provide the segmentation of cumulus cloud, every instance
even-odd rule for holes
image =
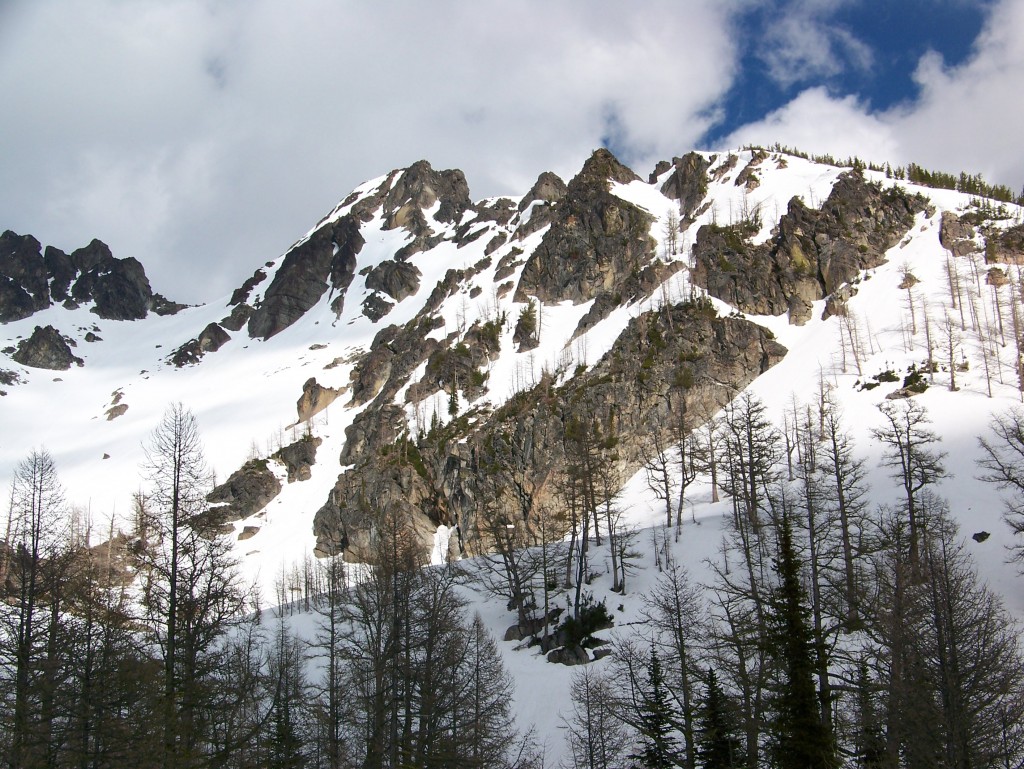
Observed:
[[[836,24],[832,15],[841,3],[804,0],[788,5],[773,15],[765,31],[759,56],[764,63],[772,79],[785,88],[798,84],[835,77],[851,70],[866,71],[871,67],[873,56],[871,49],[848,29]]]
[[[180,301],[205,301],[228,291],[262,262],[281,253],[356,184],[422,158],[465,171],[474,197],[524,192],[542,170],[571,176],[593,149],[606,142],[641,174],[659,160],[697,147],[716,122],[746,54],[762,57],[780,83],[814,84],[769,116],[732,134],[726,144],[782,142],[814,151],[982,171],[990,180],[1019,185],[1024,169],[1015,128],[1024,123],[1017,87],[1023,81],[1024,0],[1000,0],[968,61],[951,69],[936,55],[924,57],[916,68],[919,98],[886,112],[872,112],[867,100],[822,89],[822,78],[871,67],[872,53],[850,32],[827,22],[847,0],[753,0],[732,5],[711,0],[651,0],[645,3],[460,0],[366,2],[327,0],[220,2],[216,0],[50,2],[0,4],[0,141],[6,154],[0,168],[0,226],[34,234],[46,243],[70,250],[99,236],[120,256],[136,255],[146,264],[155,288]],[[747,9],[778,7],[761,39],[740,27]]]
[[[0,168],[0,223],[68,250],[100,236],[121,256],[136,255],[148,265],[156,289],[190,301],[207,299],[211,283],[226,291],[257,264],[279,253],[360,181],[426,157],[437,167],[461,167],[475,196],[522,192],[543,169],[570,175],[602,140],[611,141],[640,167],[694,146],[714,118],[714,105],[731,81],[736,56],[727,18],[714,0],[690,3],[683,15],[672,0],[657,0],[640,8],[611,0],[588,3],[413,1],[367,3],[308,0],[285,4],[267,0],[233,4],[185,0],[176,3],[103,1],[84,5],[70,1],[27,4],[15,15],[0,58],[0,95],[10,108],[0,113],[0,140],[19,151]],[[201,282],[180,268],[184,262],[208,271]]]
[[[853,96],[836,97],[819,87],[810,88],[761,120],[738,129],[720,143],[724,147],[748,143],[767,144],[777,142],[819,153],[830,153],[838,157],[857,155],[867,159],[903,164],[910,162],[954,173],[961,170],[982,174],[986,179],[1019,190],[1024,177],[1024,155],[1021,151],[1019,126],[1024,125],[1024,103],[1019,96],[1020,83],[1024,83],[1024,0],[1003,0],[994,6],[968,60],[956,67],[946,67],[940,55],[932,51],[920,59],[914,77],[921,91],[915,99],[884,111],[872,112],[867,105]]]

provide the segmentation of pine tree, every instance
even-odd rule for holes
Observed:
[[[667,769],[684,765],[684,755],[676,734],[679,720],[663,678],[660,661],[656,652],[652,649],[648,672],[648,689],[644,693],[639,709],[637,728],[640,734],[642,748],[640,752],[632,756],[638,769]]]
[[[714,669],[709,669],[707,675],[706,692],[700,715],[697,742],[697,756],[703,769],[728,769],[741,766],[745,763],[741,742],[738,736],[739,728],[734,714],[730,708],[727,697],[720,684]]]
[[[784,514],[780,528],[776,569],[780,583],[771,602],[773,625],[769,643],[781,673],[773,726],[777,766],[781,769],[826,769],[837,766],[832,736],[823,725],[814,684],[815,663],[811,631],[808,624],[806,602],[800,579],[800,565],[794,548],[788,515]]]

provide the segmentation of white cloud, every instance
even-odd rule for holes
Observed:
[[[776,142],[815,154],[830,154],[838,159],[858,155],[864,158],[886,158],[898,154],[899,142],[885,123],[866,112],[865,106],[854,97],[834,98],[823,87],[815,87],[804,91],[785,106],[758,122],[742,127],[719,143],[723,149],[751,144],[769,146]]]
[[[849,4],[849,0],[794,0],[770,8],[769,19],[758,46],[758,56],[764,63],[771,78],[784,88],[800,83],[806,83],[834,77],[851,69],[862,71],[869,70],[874,59],[870,48],[849,30],[836,23],[833,15],[843,6]]]
[[[196,0],[127,3],[109,0],[84,6],[69,0],[22,8],[0,54],[0,99],[18,108],[0,112],[0,140],[18,154],[0,170],[0,223],[66,249],[101,237],[121,256],[136,255],[146,264],[157,290],[188,300],[205,299],[211,281],[225,291],[265,259],[272,258],[360,181],[425,157],[437,167],[461,167],[475,196],[524,191],[543,169],[570,175],[613,127],[641,172],[656,159],[688,150],[708,128],[715,103],[730,85],[736,58],[725,12],[712,0],[690,3],[683,14],[672,0],[658,0],[642,7],[613,1],[560,4],[532,0],[511,4],[491,0],[371,3],[306,0],[285,4],[270,0],[223,4]],[[181,281],[180,259],[220,265],[220,272],[201,282]]]
[[[921,92],[916,99],[883,112],[871,112],[867,106],[853,97],[833,97],[820,87],[810,88],[762,120],[743,127],[721,142],[723,147],[748,143],[771,144],[777,142],[807,150],[842,157],[856,154],[864,158],[899,163],[916,162],[930,168],[956,173],[961,170],[983,174],[987,180],[1008,185],[1017,192],[1024,181],[1024,155],[1021,151],[1020,126],[1024,125],[1024,101],[1019,96],[1024,77],[1024,0],[1004,0],[994,6],[969,58],[957,68],[946,67],[938,54],[930,53],[921,58],[915,76]]]
[[[146,264],[156,289],[185,302],[209,299],[212,288],[225,293],[266,259],[276,256],[359,182],[424,157],[436,166],[465,170],[474,196],[523,192],[543,169],[570,176],[606,136],[638,172],[695,146],[715,120],[740,64],[735,16],[752,3],[650,1],[646,3],[459,0],[365,2],[329,0],[218,2],[214,0],[52,1],[0,5],[0,143],[6,155],[0,166],[0,224],[68,250],[99,236],[120,256],[136,255]],[[1015,129],[1024,122],[1016,89],[1023,80],[1024,0],[1005,0],[996,9],[971,61],[952,70],[927,57],[917,69],[921,98],[886,113],[871,113],[865,102],[812,88],[772,115],[733,134],[728,143],[780,141],[818,152],[917,162],[938,168],[976,168],[992,180],[1019,185],[1024,169]],[[787,5],[810,23],[803,29],[780,18],[773,50],[786,41],[793,45],[777,76],[802,68],[820,79],[839,67],[869,68],[871,53],[850,33],[824,23],[842,0],[801,0]]]

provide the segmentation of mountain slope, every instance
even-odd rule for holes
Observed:
[[[249,460],[263,460],[308,436],[320,440],[306,480],[288,480],[285,463],[266,463],[282,490],[231,524],[246,570],[269,588],[279,570],[314,550],[345,548],[357,559],[369,533],[365,502],[406,508],[427,549],[452,526],[461,534],[446,541],[452,555],[479,551],[475,507],[493,477],[482,471],[479,453],[501,436],[514,436],[535,504],[550,503],[565,459],[565,426],[586,416],[613,426],[621,445],[615,472],[639,521],[656,507],[637,474],[644,435],[668,431],[682,392],[690,414],[707,416],[748,385],[768,403],[779,424],[796,401],[810,404],[825,379],[857,423],[866,450],[876,404],[894,387],[858,388],[873,375],[924,364],[951,299],[946,264],[952,258],[964,285],[976,285],[978,315],[1004,313],[1002,336],[981,351],[964,322],[957,354],[968,361],[958,392],[942,393],[943,372],[922,396],[957,462],[959,482],[972,477],[973,438],[985,429],[985,412],[1018,399],[1008,289],[987,287],[985,256],[1013,262],[1019,254],[1019,208],[978,205],[967,196],[769,152],[694,153],[659,166],[646,182],[602,149],[567,184],[547,173],[522,198],[473,201],[460,171],[435,171],[425,161],[360,185],[284,255],[260,267],[230,296],[169,315],[123,320],[108,317],[100,298],[83,293],[77,307],[45,303],[2,326],[3,426],[0,473],[6,476],[33,445],[51,449],[72,499],[98,523],[110,515],[129,530],[132,493],[139,489],[142,445],[168,403],[180,400],[196,412],[219,483]],[[47,325],[59,331],[83,365],[57,373],[19,364],[13,357],[20,342]],[[993,505],[963,517],[997,535],[987,547],[994,552],[1008,537]],[[882,501],[890,484],[881,471],[874,477]],[[417,447],[417,457],[390,449],[396,443]],[[497,496],[516,506],[508,481]],[[900,290],[907,272],[921,282]]]

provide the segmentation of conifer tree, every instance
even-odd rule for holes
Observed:
[[[730,769],[744,764],[741,742],[738,736],[739,729],[735,716],[729,705],[728,699],[719,682],[715,669],[709,669],[707,673],[706,692],[699,719],[697,743],[697,756],[703,769]]]
[[[667,769],[684,765],[684,754],[676,735],[679,727],[679,719],[664,680],[659,658],[656,652],[652,649],[647,673],[648,685],[640,704],[637,727],[642,745],[640,752],[632,756],[638,769]]]
[[[788,515],[784,514],[779,532],[778,555],[776,566],[779,584],[771,602],[772,618],[770,649],[780,669],[781,678],[776,699],[773,728],[776,751],[776,765],[782,769],[827,769],[837,766],[832,736],[823,725],[814,684],[815,663],[811,632],[807,618],[806,600],[800,580],[800,565],[794,548]]]

